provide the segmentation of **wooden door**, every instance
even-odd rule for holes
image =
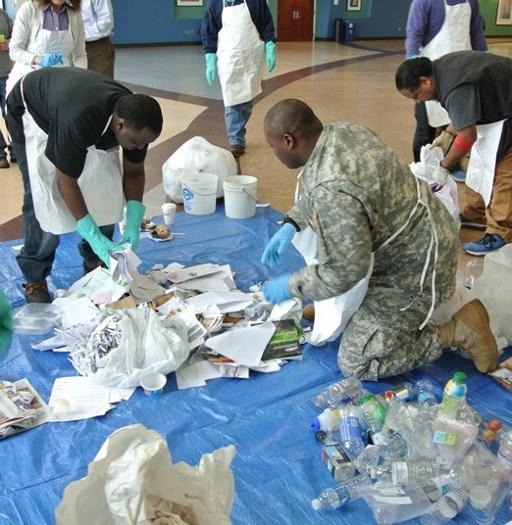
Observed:
[[[311,41],[313,38],[313,24],[314,0],[279,0],[278,5],[278,32],[277,37],[278,41]]]

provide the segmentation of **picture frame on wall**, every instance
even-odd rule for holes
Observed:
[[[497,12],[496,21],[496,25],[512,25],[512,0],[498,0]]]
[[[362,4],[362,0],[346,0],[346,10],[349,11],[361,11]]]
[[[184,6],[195,7],[199,7],[203,6],[203,0],[176,0],[176,6]]]

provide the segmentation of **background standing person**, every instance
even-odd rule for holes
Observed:
[[[8,76],[12,68],[12,63],[9,56],[9,41],[11,37],[13,25],[12,21],[4,9],[0,9],[0,103],[2,116],[5,120],[6,92],[6,84]],[[7,151],[8,146],[2,132],[0,132],[0,169],[4,169],[9,167],[9,163],[7,159]],[[15,160],[11,152],[11,161]]]
[[[87,68],[87,59],[85,47],[85,37],[83,21],[80,12],[81,0],[30,0],[21,5],[15,19],[10,46],[10,56],[15,63],[8,80],[7,87],[8,93],[20,78],[37,67],[48,67],[60,65]]]
[[[88,61],[88,69],[107,76],[114,78],[115,50],[111,39],[114,21],[111,0],[82,0],[81,12],[85,29],[87,59]]]
[[[478,0],[413,0],[409,12],[406,31],[406,58],[420,55],[435,60],[446,54],[457,51],[470,50],[486,51],[487,47],[485,39],[483,19],[480,14]],[[445,110],[435,101],[415,105],[416,128],[413,144],[413,151],[415,163],[420,160],[421,147],[434,141],[437,127],[449,125],[449,119]],[[438,140],[446,142],[448,147],[453,137],[449,135],[441,135]]]
[[[261,91],[261,62],[265,51],[267,69],[270,73],[276,66],[276,49],[274,24],[266,0],[210,0],[204,16],[201,31],[206,63],[206,77],[209,84],[213,84],[218,69],[225,109],[225,121],[231,152],[236,158],[245,152],[246,125],[251,115],[254,99]]]

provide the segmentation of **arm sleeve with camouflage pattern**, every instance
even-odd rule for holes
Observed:
[[[316,300],[321,300],[342,294],[350,289],[366,275],[370,261],[372,249],[371,234],[367,215],[361,203],[354,197],[338,189],[337,182],[319,185],[310,198],[316,218],[312,220],[317,237],[317,265],[309,266],[293,274],[289,281],[290,289],[294,296]]]
[[[308,223],[305,217],[300,213],[299,209],[296,205],[289,209],[287,213],[287,217],[288,217],[294,221],[300,229],[301,230],[303,230],[308,227]]]

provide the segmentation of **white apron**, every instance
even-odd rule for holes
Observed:
[[[481,195],[485,203],[486,208],[489,205],[491,198],[495,173],[496,159],[497,152],[502,133],[504,123],[506,119],[498,122],[477,126],[477,140],[472,147],[470,159],[465,182],[468,187]]]
[[[48,53],[63,53],[63,63],[57,66],[72,66],[70,58],[72,54],[73,46],[73,36],[71,32],[71,24],[70,22],[68,30],[58,31],[50,31],[42,28],[43,20],[42,16],[41,24],[35,40],[33,42],[29,42],[27,50],[32,53],[41,56]],[[13,88],[17,81],[33,70],[41,68],[41,66],[24,64],[16,62],[13,67],[9,75],[6,85],[6,93],[8,94]]]
[[[57,186],[57,181],[55,173],[56,168],[48,159],[45,154],[45,149],[48,137],[46,133],[40,129],[30,114],[23,99],[25,110],[23,117],[27,163],[35,215],[42,229],[47,232],[55,234],[61,234],[76,231],[76,220],[68,208]],[[122,219],[124,202],[123,179],[120,163],[118,150],[104,151],[91,146],[88,150],[84,168],[78,182],[87,208],[98,226],[118,223]],[[21,91],[23,98],[23,82],[22,80]],[[106,130],[110,124],[110,119],[107,125]]]
[[[358,310],[366,295],[369,281],[373,272],[375,253],[386,246],[402,233],[413,217],[420,206],[426,207],[431,227],[431,236],[425,264],[419,280],[419,291],[415,299],[399,310],[404,311],[409,309],[422,292],[427,272],[433,255],[434,268],[432,274],[432,302],[427,316],[418,329],[423,329],[430,319],[434,310],[436,301],[435,284],[436,272],[435,267],[438,257],[438,239],[430,209],[421,196],[421,187],[416,178],[417,200],[405,223],[372,253],[367,275],[348,291],[340,295],[323,300],[314,302],[315,310],[315,320],[309,343],[316,346],[332,341],[342,333],[353,315]],[[316,257],[317,253],[317,236],[310,226],[296,233],[292,242],[295,247],[304,258],[307,265],[310,266],[318,264]],[[298,182],[296,190],[296,201],[298,192]],[[300,179],[302,171],[298,178]]]
[[[449,53],[458,51],[471,50],[470,25],[472,12],[471,7],[468,1],[464,3],[452,6],[447,5],[445,0],[445,17],[444,22],[440,30],[434,37],[422,50],[421,55],[427,57],[431,60],[435,60]],[[426,107],[429,124],[432,127],[444,126],[449,124],[450,120],[446,111],[438,101],[426,101]]]
[[[221,84],[224,106],[228,107],[251,101],[261,92],[261,81],[262,77],[260,68],[263,55],[264,45],[252,20],[248,7],[245,2],[234,6],[224,5],[222,13],[222,27],[218,34],[217,62],[219,79]]]

